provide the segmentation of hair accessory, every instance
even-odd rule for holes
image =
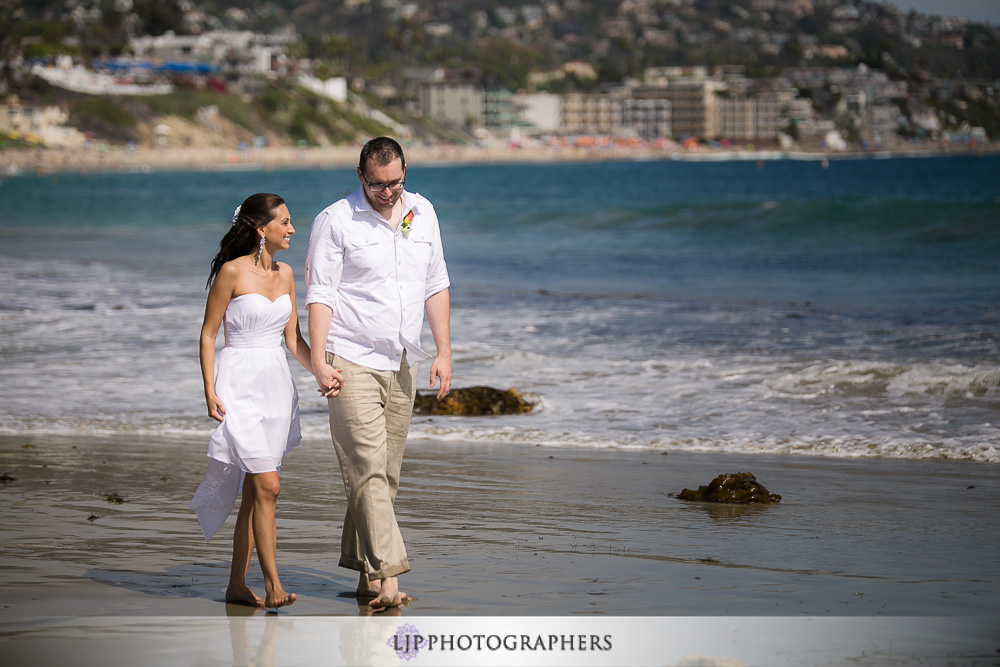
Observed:
[[[232,220],[232,224],[235,224],[238,218],[239,214],[241,210],[241,205],[238,205],[234,211],[234,212]]]
[[[259,248],[254,261],[256,267],[261,258],[265,247],[265,238],[262,234],[260,242]]]

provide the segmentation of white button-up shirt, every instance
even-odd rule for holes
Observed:
[[[398,370],[404,349],[410,366],[431,356],[419,347],[426,299],[449,287],[450,283],[443,252],[437,216],[430,201],[416,193],[403,192],[401,221],[411,209],[414,213],[408,232],[404,232],[402,222],[396,230],[368,203],[362,186],[353,194],[330,205],[316,216],[311,227],[305,268],[306,304],[321,303],[332,309],[332,315],[326,350],[352,362],[379,371]]]

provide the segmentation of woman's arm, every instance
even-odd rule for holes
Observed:
[[[232,297],[239,267],[231,263],[225,263],[221,269],[210,289],[207,301],[200,339],[200,360],[208,413],[211,417],[221,422],[225,415],[225,408],[215,393],[215,350],[216,338],[226,310]]]
[[[287,266],[288,272],[288,281],[289,293],[292,303],[292,312],[284,332],[284,336],[286,345],[293,355],[310,373],[314,373],[314,363],[311,357],[311,350],[302,333],[297,318],[297,312],[294,279],[291,268]],[[340,390],[340,384],[335,388],[319,388],[319,395],[329,398],[337,395]]]
[[[287,286],[291,301],[292,312],[284,331],[284,337],[286,346],[292,354],[309,372],[313,374],[313,367],[309,346],[301,332],[297,316],[296,296],[293,271],[289,265],[281,264],[281,273],[286,274]]]

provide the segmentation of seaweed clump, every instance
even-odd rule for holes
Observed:
[[[699,486],[697,491],[685,488],[678,495],[678,499],[720,503],[741,504],[775,504],[781,500],[781,495],[770,493],[766,487],[759,483],[753,474],[746,472],[738,472],[719,475],[706,486]]]
[[[438,400],[434,392],[418,393],[414,403],[414,414],[429,415],[456,416],[505,415],[526,413],[531,411],[540,401],[526,398],[522,393],[515,389],[502,390],[486,386],[473,386],[473,387],[454,389],[442,399]]]

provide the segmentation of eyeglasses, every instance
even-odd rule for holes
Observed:
[[[374,184],[369,182],[363,173],[362,178],[370,190],[374,193],[381,193],[387,189],[393,192],[399,192],[404,186],[405,179],[392,183],[387,184],[377,183]]]

